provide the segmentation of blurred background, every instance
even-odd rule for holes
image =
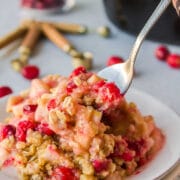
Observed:
[[[82,53],[87,52],[91,53],[93,62],[90,71],[97,72],[106,66],[108,59],[113,56],[121,57],[123,60],[127,59],[137,34],[160,0],[101,0],[97,1],[85,0],[35,0],[1,0],[0,13],[1,20],[0,23],[0,35],[1,39],[21,25],[23,20],[31,19],[44,22],[76,24],[87,28],[87,33],[62,33],[63,36],[74,46],[76,50]],[[179,112],[180,100],[177,100],[178,92],[180,92],[180,82],[179,84],[180,74],[179,69],[174,69],[168,66],[167,62],[156,60],[155,51],[160,45],[166,46],[171,53],[179,54],[180,50],[179,46],[180,40],[179,19],[175,11],[171,5],[167,10],[159,21],[155,26],[143,44],[137,58],[135,69],[136,75],[133,81],[132,88],[140,89],[158,98]],[[67,76],[74,68],[72,61],[72,56],[47,38],[42,36],[35,45],[32,55],[29,57],[28,62],[31,65],[36,65],[40,70],[40,77],[50,74],[58,73]],[[14,92],[18,92],[28,87],[30,82],[26,79],[22,77],[20,73],[14,70],[12,66],[12,61],[20,56],[19,49],[23,40],[24,36],[18,39],[18,40],[8,44],[8,46],[0,49],[0,85],[6,85],[11,86]],[[99,34],[99,27],[101,30]]]

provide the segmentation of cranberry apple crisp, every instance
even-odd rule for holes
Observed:
[[[7,104],[7,111],[11,114],[6,118],[5,122],[0,124],[0,165],[2,169],[8,166],[15,166],[20,179],[45,180],[85,180],[110,179],[115,175],[121,178],[131,175],[140,167],[150,160],[161,147],[163,143],[164,138],[160,130],[156,127],[152,115],[143,116],[133,102],[128,103],[113,82],[107,82],[96,74],[87,72],[82,66],[73,71],[69,77],[65,77],[58,75],[49,75],[41,79],[36,79],[32,80],[30,88],[20,93],[19,95],[10,97]]]

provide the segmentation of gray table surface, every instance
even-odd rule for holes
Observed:
[[[38,19],[57,21],[80,23],[87,25],[90,31],[86,36],[74,35],[67,35],[70,41],[81,51],[91,51],[94,55],[94,66],[93,71],[97,72],[104,67],[108,58],[112,55],[119,55],[125,58],[127,58],[133,44],[135,37],[119,30],[108,20],[103,7],[102,1],[78,0],[76,6],[69,13],[57,14],[52,16],[38,17]],[[180,70],[176,70],[172,69],[162,62],[156,60],[154,56],[154,50],[159,44],[159,42],[145,41],[138,55],[135,70],[136,68],[136,76],[133,81],[131,88],[137,88],[150,94],[172,108],[180,115]],[[34,56],[30,59],[30,63],[38,65],[41,70],[41,77],[50,74],[58,73],[67,76],[72,71],[71,58],[56,47],[51,43],[47,41],[41,41],[38,46]],[[9,50],[13,48],[10,46],[0,51],[0,85],[8,85],[13,88],[14,92],[18,92],[28,87],[30,82],[24,79],[23,79],[21,75],[13,71],[10,66],[10,60],[18,56],[16,49],[13,53],[9,53]],[[18,4],[20,2],[16,0],[1,0],[0,5],[0,37],[2,36],[17,26],[23,17],[22,12]],[[95,33],[96,28],[102,25],[107,25],[111,27],[112,37],[107,39],[102,38]],[[180,53],[180,47],[168,44],[168,46],[172,52]]]

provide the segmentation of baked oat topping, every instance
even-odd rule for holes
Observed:
[[[164,137],[160,130],[156,127],[152,116],[143,116],[134,103],[128,102],[114,83],[110,83],[93,73],[89,73],[82,67],[73,71],[69,77],[65,77],[58,75],[50,75],[41,79],[36,79],[32,80],[30,88],[16,96],[10,97],[7,105],[7,109],[10,114],[7,122],[0,125],[0,167],[4,168],[11,165],[17,169],[19,179],[44,180],[86,180],[111,179],[114,175],[120,178],[131,175],[140,167],[150,160],[162,146]]]

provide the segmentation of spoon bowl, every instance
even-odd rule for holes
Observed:
[[[130,60],[128,60],[122,63],[116,64],[109,67],[105,68],[98,73],[98,75],[106,79],[111,82],[113,82],[117,85],[123,95],[126,91],[127,91],[132,81],[134,73],[134,70],[131,71],[129,68]]]
[[[164,12],[171,2],[171,0],[161,0],[160,2],[148,20],[145,25],[142,29],[137,37],[132,49],[128,60],[123,63],[113,65],[109,67],[105,68],[98,73],[98,75],[102,77],[111,82],[114,82],[119,88],[121,93],[124,94],[125,94],[131,84],[133,78],[134,72],[134,67],[135,61],[141,45],[143,41],[151,29],[163,13]]]

